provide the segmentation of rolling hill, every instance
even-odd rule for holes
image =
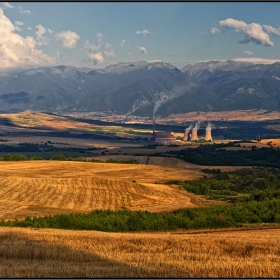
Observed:
[[[0,73],[0,104],[2,113],[28,110],[63,113],[68,112],[113,112],[117,114],[123,114],[143,116],[151,116],[155,111],[158,115],[165,116],[197,111],[208,112],[253,109],[279,110],[280,92],[280,62],[268,65],[229,61],[212,61],[186,65],[181,70],[168,63],[139,61],[135,62],[120,63],[100,69],[81,68],[69,66],[43,67],[32,69],[7,71]]]

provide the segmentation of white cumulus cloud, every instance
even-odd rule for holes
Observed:
[[[136,31],[136,34],[141,34],[145,36],[148,34],[150,34],[152,33],[147,30],[143,30],[141,31]]]
[[[105,61],[102,53],[100,52],[96,52],[100,49],[101,45],[98,45],[90,44],[88,40],[87,40],[85,44],[85,48],[89,50],[86,52],[89,58],[90,63],[91,62],[95,65],[97,64],[101,64]]]
[[[101,33],[97,33],[98,41],[99,44],[102,44],[103,42],[103,38],[106,37],[106,36]]]
[[[30,27],[26,28],[29,30],[34,30]]]
[[[14,5],[13,7],[10,3],[9,5],[9,2],[1,2],[1,3],[4,9],[5,8],[14,8]]]
[[[147,55],[147,51],[145,47],[143,47],[139,46],[138,48],[143,54]]]
[[[280,32],[279,29],[277,29],[271,26],[272,25],[267,26],[269,25],[262,25],[263,28],[269,33],[280,36]]]
[[[112,57],[116,57],[116,55],[113,50],[108,51],[104,50],[104,55],[107,56]]]
[[[80,38],[80,36],[75,32],[69,30],[67,31],[63,31],[55,35],[56,40],[62,42],[62,46],[69,49],[72,49],[76,47],[77,42]]]
[[[222,32],[217,28],[215,27],[211,27],[210,29],[210,33],[214,34]]]
[[[18,25],[20,26],[24,24],[24,23],[19,21],[14,21],[16,22],[13,24]]]
[[[248,55],[252,55],[254,54],[250,51],[245,51],[243,53]]]
[[[121,47],[124,47],[125,41],[124,39],[123,39],[120,44]]]
[[[107,49],[111,49],[112,45],[106,42],[105,45],[105,46]]]
[[[90,44],[88,40],[87,40],[85,44],[85,47],[91,51],[92,52],[96,52],[101,46],[102,45],[97,45],[97,46],[93,44]]]
[[[39,66],[44,66],[55,65],[56,61],[51,57],[43,53],[42,50],[37,49],[39,45],[37,41],[33,37],[29,36],[25,38],[15,33],[15,27],[9,19],[5,15],[2,9],[0,7],[0,68],[4,69],[13,68],[27,68]]]
[[[24,9],[20,6],[18,7],[20,12],[21,13],[26,15],[30,15],[33,13],[29,10],[22,10]]]
[[[273,46],[274,44],[270,39],[268,33],[265,32],[262,25],[255,23],[248,24],[243,21],[236,20],[232,18],[228,18],[228,19],[220,21],[218,25],[223,26],[227,28],[234,28],[236,32],[242,32],[246,34],[245,38],[244,39],[239,41],[239,43],[246,44],[252,42],[256,44],[260,44],[266,46]],[[266,30],[267,32],[267,27]]]
[[[102,64],[104,62],[104,58],[101,52],[95,53],[93,53],[87,52],[90,61],[93,62],[94,65],[98,64]]]
[[[57,51],[57,57],[60,58],[68,58],[64,56],[61,52]]]
[[[43,35],[46,33],[46,28],[39,24],[39,25],[36,26],[37,30],[36,32],[35,32],[37,36],[36,38],[38,42],[38,44],[43,45],[45,45],[49,43],[49,39]]]

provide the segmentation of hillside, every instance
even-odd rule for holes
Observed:
[[[191,172],[186,168],[179,168],[167,166],[163,167],[154,165],[99,163],[43,161],[28,161],[24,162],[1,162],[0,216],[0,220],[5,219],[24,218],[28,216],[39,216],[58,213],[89,212],[98,209],[106,209],[117,210],[124,209],[156,212],[169,211],[186,207],[196,207],[207,204],[206,199],[200,198],[181,189],[176,186],[170,186],[159,183],[168,180],[176,180],[195,179],[203,176],[199,166],[196,171],[191,167]]]
[[[190,112],[210,112],[253,109],[280,110],[279,100],[280,76],[280,63],[266,65],[262,64],[254,64],[231,61],[212,61],[186,65],[181,70],[168,63],[139,61],[111,65],[101,69],[86,69],[69,66],[43,67],[25,70],[16,70],[8,72],[2,72],[0,76],[0,104],[2,112],[16,112],[27,110],[62,113],[88,112],[103,112],[127,115],[146,116],[150,117],[155,113],[160,116],[164,117],[174,114],[182,114]]]

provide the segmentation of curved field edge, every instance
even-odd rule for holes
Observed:
[[[8,278],[131,278],[280,278],[280,229],[261,229],[257,231],[249,229],[245,231],[215,231],[206,233],[184,231],[179,234],[167,232],[153,233],[110,233],[91,231],[79,231],[47,229],[0,228],[0,265],[1,277]]]
[[[181,180],[201,178],[204,174],[197,168],[181,168],[166,166],[149,166],[141,164],[98,163],[92,162],[43,161],[9,162],[0,162],[0,219],[22,219],[28,216],[42,216],[63,213],[88,213],[97,209],[104,209],[119,210],[124,209],[157,212],[173,211],[180,208],[205,206],[217,203],[189,193],[177,186],[161,184],[167,180],[177,179]]]

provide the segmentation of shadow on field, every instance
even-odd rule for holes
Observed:
[[[93,253],[86,252],[91,246],[91,242],[83,241],[85,250],[79,250],[77,245],[77,250],[74,250],[65,245],[58,243],[63,239],[74,247],[76,242],[71,243],[71,240],[67,240],[67,231],[64,236],[45,236],[51,240],[43,241],[30,238],[27,234],[20,232],[10,232],[0,234],[0,278],[129,278],[176,277],[187,277],[181,269],[172,265],[164,265],[164,269],[158,270],[152,263],[148,270],[140,267],[135,267],[135,264],[131,265],[116,261],[109,260],[101,257]],[[136,246],[139,248],[131,248],[130,253],[136,254],[142,250],[141,246]],[[113,258],[114,252],[108,252]],[[119,254],[119,252],[115,252],[115,254]]]
[[[6,126],[19,127],[21,127],[17,125],[12,122],[11,121],[9,118],[1,117],[0,115],[0,125]]]

